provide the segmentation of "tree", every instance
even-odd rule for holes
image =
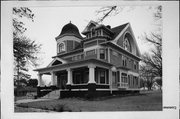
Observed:
[[[97,19],[97,23],[102,22],[106,17],[110,17],[109,16],[118,14],[118,11],[117,6],[106,6],[108,7],[103,7],[95,12],[98,14],[102,14],[101,13],[103,14],[102,17],[101,17]]]
[[[26,7],[19,7],[21,8],[14,7],[13,10],[13,44],[14,60],[15,70],[16,74],[15,77],[14,77],[17,82],[23,77],[25,78],[29,78],[29,75],[27,74],[28,68],[29,65],[36,66],[38,65],[37,60],[38,60],[37,53],[39,53],[41,46],[41,45],[36,44],[35,41],[33,41],[24,35],[24,34],[27,29],[26,27],[25,29],[25,25],[22,21],[22,18],[26,18],[32,21],[33,23],[34,19],[34,15],[30,9]]]
[[[36,79],[31,79],[29,80],[28,81],[28,86],[36,87],[38,84],[38,80]]]
[[[143,85],[146,85],[149,91],[150,89],[151,91],[151,88],[154,82],[154,78],[156,77],[156,72],[155,74],[156,70],[156,69],[145,63],[143,64],[141,64],[140,67],[140,76],[143,77],[144,81],[145,84]]]
[[[160,87],[160,91],[162,87],[162,77],[157,77],[153,80],[156,82],[157,82],[157,83]]]

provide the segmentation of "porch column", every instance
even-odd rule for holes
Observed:
[[[97,66],[90,64],[92,65],[88,65],[89,71],[89,75],[88,88],[88,97],[90,98],[94,98],[96,95],[96,88],[95,75],[95,67]]]
[[[56,77],[55,72],[51,72],[51,85],[54,86],[56,85]]]
[[[67,85],[71,85],[72,83],[72,71],[69,67],[69,69],[67,69],[67,74],[68,72],[67,79]]]
[[[88,65],[89,71],[89,82],[87,83],[96,83],[95,80],[95,67],[97,66],[93,65]]]
[[[113,70],[109,69],[109,80],[110,90],[111,95],[112,93],[112,71]]]
[[[41,87],[42,85],[42,74],[38,73],[38,86]]]

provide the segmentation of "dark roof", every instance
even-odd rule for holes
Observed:
[[[111,29],[114,33],[113,39],[125,28],[127,24],[128,24],[130,23],[125,23],[125,24],[115,27]]]
[[[72,35],[76,36],[80,38],[82,38],[82,36],[80,34],[78,29],[76,25],[75,25],[70,22],[71,23],[66,24],[62,29],[60,35],[56,37],[56,39],[62,36],[67,35]]]

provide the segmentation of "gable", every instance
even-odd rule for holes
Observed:
[[[83,34],[87,32],[92,28],[97,26],[99,24],[91,20],[87,26],[85,28],[82,33]]]
[[[51,66],[58,65],[58,64],[62,64],[62,62],[57,60],[55,60],[52,64]]]
[[[53,60],[47,67],[50,67],[55,65],[67,63],[68,62],[60,58],[57,57],[54,59]]]
[[[112,42],[113,42],[119,46],[123,48],[123,42],[126,37],[128,38],[130,44],[131,50],[130,52],[135,55],[139,57],[140,57],[140,52],[138,47],[137,44],[134,34],[130,25],[129,23],[128,25],[123,28],[125,29],[120,30],[122,31],[118,33],[120,34],[116,35],[116,36]]]

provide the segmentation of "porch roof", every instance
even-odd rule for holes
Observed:
[[[35,69],[34,71],[42,72],[44,73],[52,71],[56,71],[65,70],[68,68],[75,68],[87,66],[90,64],[92,64],[96,66],[102,66],[109,67],[113,65],[110,63],[95,59],[87,59],[85,60],[71,62],[64,64],[60,64],[48,67]]]

